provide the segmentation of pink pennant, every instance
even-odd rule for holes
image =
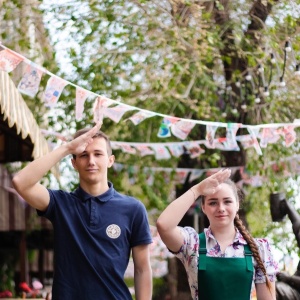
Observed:
[[[45,105],[49,107],[54,107],[56,104],[64,88],[67,84],[68,83],[64,80],[58,77],[52,76],[48,81],[44,92],[43,99],[45,101]]]
[[[226,131],[226,139],[225,139],[223,144],[224,146],[224,150],[229,151],[239,151],[240,149],[237,143],[236,138],[236,134],[238,129],[240,128],[241,124],[235,123],[228,123],[228,125]]]
[[[94,122],[96,123],[100,121],[101,122],[103,121],[103,117],[106,106],[107,107],[113,104],[114,102],[111,100],[103,96],[99,96],[95,99],[93,107]]]
[[[154,154],[154,151],[148,147],[148,146],[144,144],[139,144],[141,145],[135,145],[135,148],[139,151],[141,156],[144,157],[142,156],[150,155]]]
[[[104,116],[108,117],[109,118],[115,122],[118,123],[122,117],[126,112],[135,109],[132,107],[128,106],[120,104],[116,106],[111,108],[106,108],[104,112]]]
[[[75,118],[78,120],[82,118],[83,113],[84,109],[84,105],[85,101],[87,98],[89,94],[89,91],[86,90],[79,87],[76,87],[76,103],[75,114]]]
[[[139,124],[144,120],[151,117],[155,116],[155,113],[142,111],[139,111],[139,112],[135,114],[129,118],[128,119],[132,121],[134,125],[138,125]]]
[[[121,148],[123,152],[132,154],[136,154],[136,149],[132,147],[128,144],[123,143],[119,143],[119,147]]]
[[[184,183],[189,172],[189,170],[188,169],[184,169],[182,170],[176,169],[176,173],[175,180],[176,182],[182,184]]]
[[[193,128],[196,125],[194,124],[196,123],[187,121],[181,120],[171,125],[171,130],[173,135],[183,140],[185,140],[190,132]]]
[[[171,156],[169,152],[165,146],[163,145],[162,145],[156,144],[158,145],[153,145],[151,146],[155,152],[155,155],[156,159],[160,160],[161,159],[169,159]]]
[[[279,130],[278,132],[278,127],[276,128],[263,128],[262,130],[260,142],[260,146],[263,148],[266,148],[268,143],[276,143],[280,137]]]
[[[0,51],[0,70],[8,72],[10,72],[16,68],[20,62],[24,60],[24,58],[8,49],[3,49],[5,50]]]
[[[196,158],[200,156],[201,154],[205,152],[205,150],[201,148],[197,142],[186,142],[184,145],[185,147],[188,151],[191,158]]]
[[[43,72],[38,68],[37,68],[31,64],[28,64],[26,68],[22,78],[18,85],[18,90],[23,94],[27,95],[31,97],[34,97],[38,91],[41,79]]]
[[[207,125],[206,128],[206,133],[207,147],[210,148],[215,148],[214,140],[215,138],[215,133],[218,127],[218,126],[211,125]]]
[[[172,155],[172,156],[179,157],[184,153],[184,149],[182,145],[177,143],[172,143],[174,144],[168,144],[168,147]]]
[[[295,131],[294,130],[295,126],[285,126],[282,131],[282,135],[284,136],[285,142],[286,147],[290,147],[295,141],[297,136]]]

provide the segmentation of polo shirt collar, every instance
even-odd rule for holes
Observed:
[[[114,194],[115,189],[114,191],[113,184],[110,182],[108,182],[109,189],[104,193],[95,197],[89,194],[85,191],[79,186],[73,193],[84,202],[92,198],[99,200],[101,202],[106,202],[112,198]]]

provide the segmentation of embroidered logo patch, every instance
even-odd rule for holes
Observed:
[[[119,237],[121,233],[121,230],[119,226],[115,224],[112,224],[108,226],[106,230],[106,233],[110,238],[115,239]]]

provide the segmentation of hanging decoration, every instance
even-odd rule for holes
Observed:
[[[286,148],[289,147],[296,141],[296,134],[295,129],[300,126],[300,120],[296,119],[291,123],[277,123],[253,125],[248,125],[240,123],[231,123],[215,122],[180,118],[151,111],[138,108],[94,93],[65,80],[51,73],[45,69],[35,64],[26,58],[1,44],[0,49],[0,70],[10,72],[16,68],[21,62],[27,64],[24,74],[18,86],[20,92],[33,97],[37,93],[37,89],[40,83],[42,75],[46,74],[50,76],[43,94],[43,99],[47,107],[52,108],[56,106],[58,100],[66,85],[70,85],[76,88],[76,97],[75,101],[76,107],[75,115],[77,120],[81,118],[84,110],[84,103],[89,96],[95,99],[93,107],[94,121],[102,120],[106,117],[117,123],[121,120],[125,113],[129,111],[137,111],[130,117],[124,120],[131,120],[134,125],[138,125],[147,118],[158,117],[163,118],[157,135],[161,138],[165,138],[173,135],[182,140],[187,139],[189,134],[196,124],[206,126],[206,137],[205,141],[193,141],[192,148],[187,140],[184,144],[168,143],[159,143],[153,144],[141,143],[137,145],[120,142],[115,142],[114,146],[119,147],[122,151],[135,154],[137,149],[142,155],[154,154],[157,159],[168,159],[173,156],[177,157],[189,150],[192,157],[196,157],[205,151],[198,146],[203,143],[207,148],[218,149],[225,151],[240,151],[238,141],[246,148],[253,147],[259,155],[263,155],[261,148],[265,148],[268,144],[273,143],[278,141],[280,137],[284,138]],[[260,64],[257,69],[261,77],[260,83],[258,83],[257,91],[260,92],[262,87],[266,96],[270,83],[266,83],[263,64]],[[245,77],[245,81],[244,85],[249,84],[255,88],[251,69]],[[239,128],[246,128],[250,134],[245,136],[237,136],[236,134]],[[226,128],[226,136],[215,138],[218,128]],[[285,48],[285,60],[286,62],[288,52],[292,52],[290,43],[286,43]],[[226,93],[230,100],[231,90],[231,86],[226,86]],[[280,77],[283,83],[286,64],[284,64],[284,69]],[[271,55],[271,60],[274,64],[275,56]],[[237,80],[236,85],[243,84]],[[258,94],[255,102],[258,102],[259,96]],[[247,106],[245,101],[244,107]]]

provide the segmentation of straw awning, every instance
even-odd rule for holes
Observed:
[[[15,161],[28,161],[35,159],[48,153],[49,151],[48,143],[42,134],[38,125],[32,113],[29,109],[14,83],[10,78],[7,72],[0,71],[0,108],[1,112],[0,121],[0,163]]]

